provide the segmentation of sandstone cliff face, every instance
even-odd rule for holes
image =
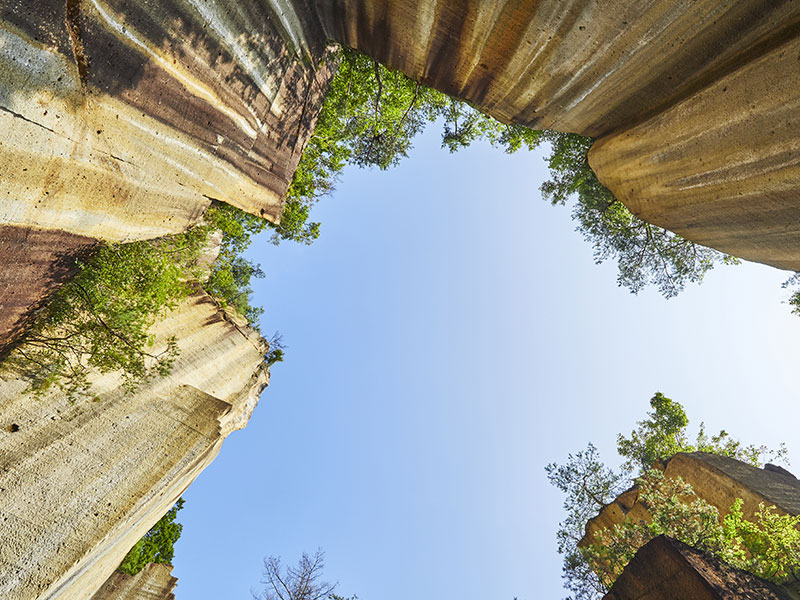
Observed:
[[[164,514],[202,470],[215,458],[226,435],[245,425],[268,379],[262,367],[265,345],[257,334],[219,308],[207,295],[195,295],[157,326],[158,339],[164,340],[175,334],[181,351],[171,376],[150,383],[131,395],[120,388],[115,376],[99,377],[94,385],[101,399],[97,402],[81,401],[71,404],[56,391],[37,401],[25,392],[26,384],[12,379],[0,382],[3,426],[0,430],[0,574],[0,596],[12,600],[53,599],[86,600],[106,581],[133,544]]]
[[[796,597],[785,590],[747,572],[727,566],[719,561],[680,542],[660,535],[641,548],[616,581],[604,600],[673,600],[677,598],[696,600],[792,600]]]
[[[175,600],[174,590],[177,584],[177,579],[171,575],[172,565],[156,564],[151,563],[135,576],[131,576],[116,570],[111,576],[95,594],[91,596],[91,600]]]
[[[800,513],[800,481],[790,474],[773,470],[761,469],[731,458],[700,452],[677,454],[660,467],[668,478],[681,478],[692,486],[697,496],[717,508],[722,515],[726,514],[735,500],[740,497],[743,501],[743,515],[751,520],[760,502],[767,506],[775,506],[780,513],[796,515]],[[650,520],[647,511],[638,501],[638,490],[634,488],[620,495],[616,500],[602,509],[598,515],[586,524],[586,534],[579,544],[589,543],[600,529],[612,527],[626,520]]]
[[[658,0],[520,1],[458,0],[181,0],[129,2],[125,0],[6,0],[0,7],[0,241],[0,345],[22,326],[31,309],[69,273],[69,260],[97,240],[130,241],[179,232],[198,220],[213,197],[276,221],[281,201],[320,106],[331,71],[320,60],[327,37],[349,44],[425,83],[467,99],[502,120],[601,137],[590,158],[602,181],[640,217],[737,255],[789,268],[800,268],[798,211],[791,203],[800,190],[797,159],[800,83],[797,65],[800,5],[796,0]],[[158,326],[162,337],[176,333],[183,351],[172,375],[129,396],[112,376],[98,380],[101,402],[70,404],[54,393],[37,403],[25,395],[22,381],[0,381],[1,420],[0,442],[0,537],[0,594],[8,598],[86,598],[104,582],[127,551],[213,458],[229,431],[244,426],[265,381],[260,366],[264,349],[257,337],[222,313],[207,296],[197,296]],[[696,472],[717,482],[720,504],[753,487],[707,461]]]
[[[797,61],[800,50],[800,5],[795,1],[646,0],[639,2],[600,0],[558,2],[457,0],[420,0],[400,3],[387,0],[341,0],[317,4],[327,34],[433,86],[470,101],[501,120],[601,138],[589,159],[600,180],[639,217],[701,243],[746,259],[800,271],[800,214],[795,201],[800,193],[800,70]]]
[[[280,217],[282,200],[321,103],[331,72],[320,60],[324,46],[322,32],[302,4],[253,0],[151,2],[143,3],[118,0],[10,0],[0,8],[0,230],[6,260],[0,282],[0,304],[5,309],[0,326],[0,345],[13,335],[22,318],[62,278],[51,267],[57,256],[71,257],[91,240],[131,241],[180,232],[199,219],[213,197],[276,222]]]

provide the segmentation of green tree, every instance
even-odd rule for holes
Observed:
[[[724,430],[709,438],[705,431],[705,424],[701,423],[698,434],[694,443],[690,443],[687,434],[688,418],[682,406],[658,392],[649,400],[652,411],[647,413],[648,418],[637,423],[637,428],[631,432],[630,439],[618,433],[617,440],[617,450],[619,455],[625,459],[621,469],[628,473],[643,473],[649,470],[657,460],[665,460],[679,452],[688,452],[701,451],[726,456],[747,462],[755,466],[762,466],[768,460],[782,461],[788,456],[786,446],[782,443],[777,450],[770,450],[766,446],[744,445],[734,439]]]
[[[386,169],[397,164],[411,149],[414,137],[428,124],[438,119],[443,123],[442,146],[452,152],[468,146],[478,140],[486,140],[510,153],[524,147],[531,150],[546,141],[552,146],[548,162],[552,178],[541,187],[543,195],[554,204],[565,204],[573,197],[575,202],[572,216],[584,238],[592,244],[596,262],[615,259],[619,268],[618,283],[636,293],[649,284],[656,285],[665,297],[675,296],[688,283],[701,281],[705,273],[717,263],[736,263],[736,259],[699,245],[635,217],[598,180],[588,164],[587,155],[593,140],[574,134],[533,130],[518,124],[503,124],[483,114],[467,103],[435,91],[348,48],[338,48],[327,58],[339,67],[325,100],[315,129],[304,152],[289,189],[280,225],[273,225],[273,244],[289,239],[310,245],[320,234],[320,223],[309,221],[312,206],[320,198],[333,190],[336,179],[346,165]]]
[[[533,149],[541,137],[541,133],[516,125],[505,125],[482,114],[466,103],[442,94],[384,66],[363,54],[342,47],[336,49],[327,59],[339,65],[323,104],[314,132],[305,149],[288,191],[280,225],[271,225],[274,231],[271,241],[276,245],[285,239],[310,244],[319,236],[320,223],[309,222],[311,207],[319,198],[332,192],[337,178],[346,165],[378,168],[384,170],[396,165],[412,148],[414,138],[428,124],[438,119],[443,119],[442,145],[453,151],[468,145],[477,139],[487,139],[494,144],[513,152],[523,146]]]
[[[743,518],[742,499],[737,499],[722,520],[716,508],[697,496],[692,487],[680,479],[666,478],[661,471],[653,470],[638,478],[639,500],[651,516],[650,522],[627,520],[611,528],[605,528],[597,532],[592,543],[579,550],[601,585],[601,591],[609,589],[639,548],[658,535],[667,535],[720,558],[735,567],[747,570],[760,577],[779,583],[794,579],[800,574],[800,516],[778,514],[774,506],[766,507],[761,503],[753,521]]]
[[[543,135],[552,148],[548,161],[551,178],[541,186],[542,195],[554,205],[565,205],[570,198],[576,199],[572,216],[577,225],[577,229],[593,247],[595,260],[599,263],[609,259],[616,259],[618,267],[618,283],[636,293],[649,284],[655,285],[666,298],[677,295],[689,282],[700,283],[706,272],[716,264],[738,264],[738,259],[689,241],[667,230],[650,224],[633,215],[597,178],[588,163],[588,152],[594,140],[577,135],[548,131]]]
[[[250,282],[253,277],[264,277],[260,267],[240,256],[250,243],[251,237],[266,228],[263,220],[221,203],[214,203],[207,212],[202,223],[181,234],[152,240],[125,244],[100,244],[77,261],[77,275],[63,285],[50,297],[38,316],[13,348],[7,350],[1,367],[28,381],[33,392],[38,395],[55,386],[72,400],[92,394],[89,373],[120,373],[124,388],[131,392],[153,378],[168,375],[178,354],[175,338],[168,339],[156,349],[152,326],[191,292],[203,287],[223,304],[232,306],[257,328],[262,309],[252,306]],[[204,263],[211,232],[222,233],[218,257],[209,268]]]
[[[148,563],[170,563],[174,556],[174,545],[181,535],[182,525],[176,522],[177,513],[184,507],[184,501],[181,497],[176,503],[133,547],[124,558],[118,569],[130,575],[138,574]]]
[[[651,412],[647,413],[648,418],[638,422],[630,437],[618,436],[618,454],[624,461],[620,469],[609,468],[602,462],[594,445],[589,443],[586,450],[569,455],[565,464],[550,463],[545,469],[550,482],[564,493],[565,518],[559,525],[557,534],[558,550],[564,557],[562,573],[565,587],[576,600],[588,600],[601,597],[608,589],[611,573],[618,573],[641,544],[637,542],[658,535],[657,523],[670,521],[671,526],[661,531],[691,544],[694,538],[688,533],[691,528],[704,527],[708,522],[702,503],[685,507],[676,505],[678,498],[690,496],[670,488],[653,488],[653,510],[660,510],[663,517],[654,518],[655,527],[647,530],[626,525],[626,536],[615,542],[612,562],[609,549],[595,548],[596,557],[577,544],[585,536],[585,523],[640,477],[649,472],[656,461],[668,459],[677,452],[704,451],[737,458],[758,466],[767,458],[785,461],[787,452],[784,444],[775,452],[763,446],[744,446],[723,430],[709,439],[702,424],[694,444],[689,442],[687,431],[689,421],[682,406],[658,392],[650,400]],[[615,567],[609,572],[597,570],[604,560]],[[604,538],[597,543],[611,549],[610,542]],[[698,514],[694,517],[685,517],[694,510]],[[647,485],[649,480],[638,479],[641,484]]]

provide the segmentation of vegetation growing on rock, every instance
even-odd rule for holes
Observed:
[[[181,535],[182,527],[180,523],[175,522],[178,512],[184,507],[184,501],[181,497],[176,503],[132,548],[125,557],[120,565],[119,570],[130,575],[135,575],[150,563],[170,563],[174,556],[174,545]]]
[[[545,469],[550,483],[565,493],[564,506],[566,515],[557,532],[558,550],[563,556],[563,576],[566,588],[579,600],[596,599],[604,594],[639,547],[662,532],[696,547],[701,539],[708,539],[708,545],[700,547],[758,575],[773,569],[775,573],[786,573],[785,563],[771,559],[775,548],[786,547],[792,565],[800,565],[800,539],[787,530],[795,526],[787,519],[779,519],[768,509],[762,509],[763,515],[755,523],[741,519],[741,504],[732,507],[730,522],[720,525],[718,509],[697,498],[690,486],[679,480],[666,479],[651,468],[655,461],[668,459],[678,452],[702,451],[738,459],[759,467],[767,460],[785,460],[787,450],[782,443],[777,451],[762,446],[744,445],[723,430],[709,438],[702,423],[693,443],[687,435],[688,419],[682,406],[657,392],[650,400],[651,410],[629,437],[618,434],[616,451],[624,461],[619,470],[608,467],[601,461],[596,447],[589,442],[586,450],[569,455],[565,464],[550,463]],[[602,533],[587,547],[577,546],[585,534],[586,523],[635,481],[640,485],[640,499],[654,519],[649,523],[628,523]]]
[[[92,394],[88,373],[120,373],[125,389],[133,391],[152,378],[168,374],[179,351],[174,337],[156,347],[152,329],[153,324],[193,291],[202,287],[222,304],[233,307],[256,328],[262,309],[252,306],[250,284],[253,277],[264,277],[260,267],[240,256],[250,243],[251,236],[266,227],[263,220],[225,204],[215,202],[206,213],[202,223],[181,234],[153,240],[124,244],[102,244],[77,261],[78,273],[52,295],[36,319],[3,361],[3,369],[25,378],[36,395],[56,386],[72,400]],[[208,266],[207,248],[212,232],[222,232],[218,257]]]
[[[320,223],[309,222],[311,209],[318,199],[332,191],[337,177],[346,165],[386,169],[397,164],[411,149],[414,136],[429,123],[438,120],[443,123],[442,146],[453,152],[478,140],[486,140],[510,153],[525,147],[531,150],[546,141],[552,147],[548,162],[552,178],[541,187],[544,197],[561,206],[574,198],[573,218],[584,238],[592,244],[596,261],[616,260],[619,268],[618,283],[636,293],[649,284],[655,285],[666,298],[676,295],[690,282],[700,282],[706,272],[718,263],[736,263],[736,259],[689,241],[662,228],[651,225],[637,218],[600,183],[588,164],[587,155],[593,140],[582,136],[549,131],[536,131],[517,124],[503,124],[481,113],[467,103],[433,90],[350,49],[341,48],[330,58],[339,64],[313,134],[304,152],[288,192],[281,225],[274,225],[273,244],[289,239],[310,245],[320,234]]]

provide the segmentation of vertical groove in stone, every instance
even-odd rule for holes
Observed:
[[[600,139],[590,151],[590,163],[602,182],[639,217],[695,241],[742,258],[794,270],[800,270],[800,211],[797,200],[800,195],[800,38],[796,38],[730,74],[702,91],[636,127]]]

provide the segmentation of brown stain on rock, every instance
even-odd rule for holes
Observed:
[[[174,591],[178,580],[171,575],[172,566],[165,564],[156,564],[150,563],[136,575],[132,576],[116,570],[97,592],[89,600],[175,600]]]
[[[38,231],[25,228],[0,226],[0,256],[4,262],[0,271],[0,349],[20,333],[41,302],[63,282],[76,273],[75,258],[90,248],[97,240],[58,231]]]
[[[677,598],[696,600],[791,600],[792,596],[778,586],[745,571],[731,567],[719,560],[678,541],[662,535],[653,539],[641,548],[624,570],[603,600],[673,600]]]

